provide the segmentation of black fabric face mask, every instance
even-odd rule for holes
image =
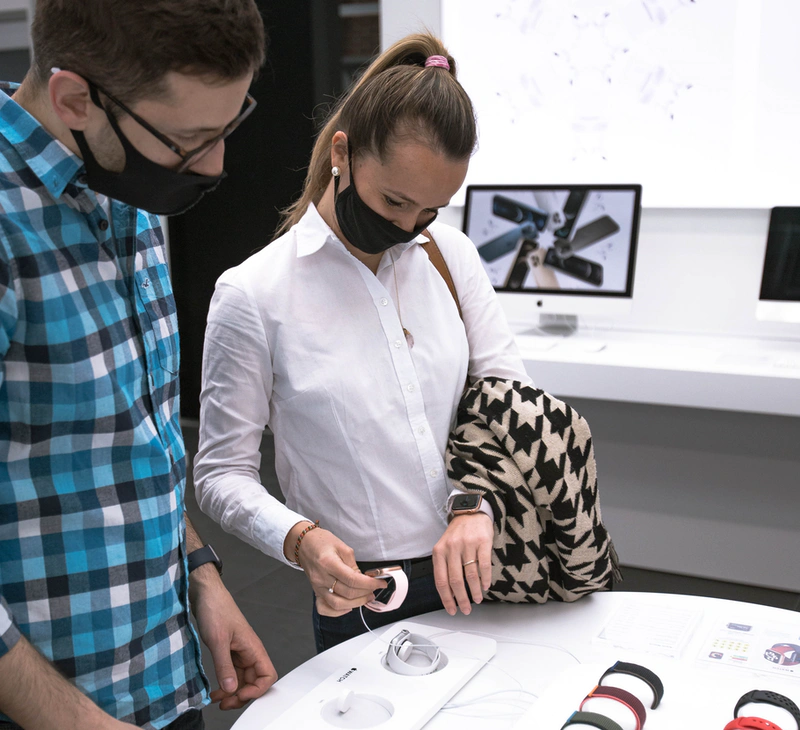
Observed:
[[[96,192],[121,202],[157,215],[179,215],[195,205],[205,193],[213,191],[225,176],[224,172],[219,176],[205,176],[192,173],[179,173],[155,163],[138,151],[123,133],[113,115],[106,111],[106,116],[125,150],[126,160],[123,172],[108,171],[98,163],[81,131],[71,130],[82,154],[86,170],[88,187]]]
[[[428,222],[412,231],[407,231],[395,225],[370,208],[359,196],[355,187],[353,172],[352,155],[348,146],[348,152],[350,175],[350,185],[339,193],[340,176],[334,176],[334,193],[335,211],[338,223],[343,235],[353,246],[367,254],[380,254],[395,245],[412,241],[434,221],[438,214],[434,214]]]

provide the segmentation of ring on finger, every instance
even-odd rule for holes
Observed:
[[[473,559],[462,564],[462,567],[465,567],[469,565],[477,562],[477,560],[475,559]]]
[[[328,588],[328,592],[331,594],[334,594],[334,590],[336,585],[338,582],[338,578],[334,580],[334,581],[330,588]]]

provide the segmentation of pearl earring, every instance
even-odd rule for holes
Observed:
[[[337,177],[340,175],[340,171],[338,166],[333,166],[331,172],[333,177]]]

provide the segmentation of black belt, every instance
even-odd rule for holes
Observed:
[[[426,557],[410,559],[411,567],[411,572],[410,579],[422,578],[434,574],[432,555]],[[372,569],[397,565],[401,565],[406,561],[400,560],[392,561],[358,561],[357,563],[362,572]]]

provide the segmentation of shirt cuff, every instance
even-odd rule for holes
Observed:
[[[21,634],[12,616],[4,599],[0,595],[0,658],[8,653],[16,644],[21,639]]]
[[[487,500],[483,498],[479,507],[479,511],[489,516],[494,524],[494,515],[492,507]],[[451,509],[453,499],[457,496],[464,493],[463,490],[453,489],[448,498],[446,510],[448,517],[452,516]]]

